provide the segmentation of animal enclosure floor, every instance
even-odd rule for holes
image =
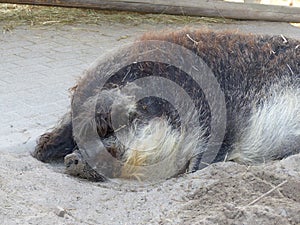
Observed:
[[[96,58],[126,43],[130,43],[139,35],[146,31],[179,27],[175,25],[157,25],[143,24],[133,26],[116,23],[104,23],[100,25],[20,26],[0,34],[0,152],[0,217],[3,224],[178,224],[300,224],[300,156],[296,155],[282,161],[250,168],[233,163],[220,163],[195,173],[149,186],[136,183],[117,180],[111,183],[97,184],[67,176],[63,173],[61,168],[41,163],[32,158],[29,153],[33,150],[37,137],[56,123],[59,117],[67,111],[70,104],[68,89],[74,85],[82,73]],[[231,29],[247,32],[263,34],[276,34],[300,39],[300,29],[285,23],[244,22],[225,24],[210,23],[196,26],[217,29]],[[283,186],[273,191],[254,204],[250,203],[281,183],[286,181]]]

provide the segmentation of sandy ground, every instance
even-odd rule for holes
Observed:
[[[0,161],[0,217],[3,224],[267,224],[300,224],[300,155],[296,155],[281,161],[259,166],[247,167],[234,163],[220,163],[212,165],[200,171],[177,178],[154,184],[138,183],[132,181],[116,180],[105,183],[94,183],[67,176],[59,171],[59,168],[48,165],[42,164],[26,154],[2,153]],[[271,190],[269,195],[263,195]]]
[[[248,167],[233,163],[220,163],[212,165],[200,171],[154,184],[138,183],[133,181],[115,180],[104,183],[94,183],[72,177],[64,174],[62,165],[56,165],[44,164],[32,158],[29,153],[34,149],[35,139],[48,127],[53,125],[54,121],[50,117],[58,117],[54,112],[48,117],[43,117],[39,124],[32,125],[25,122],[30,120],[38,120],[28,112],[17,119],[27,118],[18,131],[11,131],[2,127],[0,167],[0,218],[1,224],[250,224],[291,224],[300,225],[300,155],[292,156],[284,160],[262,165]],[[237,29],[241,31],[255,33],[278,34],[300,39],[300,29],[293,27],[288,24],[276,23],[237,22],[229,25],[219,24],[208,24],[207,26],[214,29]],[[93,36],[93,41],[98,41],[102,46],[101,51],[93,53],[93,57],[106,51],[112,46],[108,42],[123,35],[120,29],[121,25],[110,25],[96,27],[88,26],[73,26],[55,28],[55,32],[61,32],[60,35],[70,34],[69,29],[76,40],[76,34],[92,30]],[[36,28],[32,31],[26,27],[20,27],[8,35],[0,37],[8,42],[21,32],[30,35],[37,31],[45,40],[44,28]],[[9,102],[5,101],[9,96],[5,95],[6,83],[2,81],[4,77],[5,68],[2,67],[0,96],[2,103],[1,113],[5,113]],[[129,40],[146,30],[158,28],[150,25],[140,25],[136,27],[127,27],[126,32],[131,34]],[[61,93],[66,91],[66,86],[53,85],[53,89]],[[65,109],[53,104],[52,109],[59,114]],[[41,91],[52,87],[38,86]],[[67,94],[62,96],[63,102],[67,102]],[[58,54],[56,60],[51,62],[55,64],[60,61]],[[26,98],[18,93],[18,99]],[[86,51],[93,51],[93,45]],[[52,76],[46,76],[42,79],[50,79]],[[76,80],[71,75],[68,80]],[[66,74],[65,70],[59,76]],[[83,68],[76,67],[76,71]],[[41,48],[36,47],[36,52]],[[110,35],[108,40],[106,33]],[[1,51],[5,52],[4,46]],[[14,53],[7,56],[12,57]]]

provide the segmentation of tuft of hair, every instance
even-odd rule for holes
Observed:
[[[197,127],[190,129],[188,133],[186,127],[182,127],[180,129],[174,129],[168,120],[163,117],[151,119],[146,125],[140,126],[134,125],[129,133],[128,137],[125,144],[127,148],[123,157],[124,165],[122,169],[121,176],[123,178],[142,180],[151,180],[166,179],[178,175],[186,170],[190,161],[204,150],[206,141],[205,133],[205,129]]]

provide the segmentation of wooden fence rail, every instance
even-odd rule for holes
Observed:
[[[294,22],[300,22],[300,7],[276,6],[270,5],[239,3],[208,0],[183,0],[179,1],[169,0],[94,0],[17,0],[0,0],[0,3],[30,4],[39,5],[61,6],[68,7],[80,7],[97,9],[116,10],[122,10],[139,12],[182,15],[218,17],[248,20],[262,20],[271,21]]]

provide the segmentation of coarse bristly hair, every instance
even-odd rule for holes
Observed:
[[[127,147],[123,159],[125,161],[121,176],[125,178],[131,178],[133,177],[140,180],[147,180],[151,179],[153,180],[169,178],[186,171],[191,160],[205,150],[206,137],[204,136],[205,132],[205,128],[196,127],[187,133],[186,127],[181,127],[180,130],[173,128],[165,118],[156,118],[149,121],[149,123],[139,128],[135,127],[131,130],[125,144]]]
[[[247,124],[234,145],[233,144],[233,149],[228,158],[230,160],[248,164],[256,164],[282,158],[300,151],[300,87],[291,86],[289,87],[275,86],[277,85],[270,87],[270,97],[253,109],[250,118],[247,122]]]
[[[155,180],[169,178],[189,170],[189,164],[200,154],[204,151],[207,143],[207,128],[193,125],[191,121],[195,121],[199,116],[199,112],[197,111],[188,114],[186,122],[189,126],[183,124],[179,128],[174,128],[174,121],[165,116],[146,118],[138,111],[139,107],[136,104],[136,99],[127,92],[123,93],[118,85],[112,89],[101,91],[101,94],[91,98],[86,102],[79,115],[76,119],[83,117],[82,122],[79,127],[80,129],[76,131],[77,139],[79,142],[81,137],[85,137],[90,134],[91,129],[97,130],[98,134],[103,137],[102,141],[109,152],[121,162],[121,170],[111,176],[130,179],[147,180]],[[118,120],[118,127],[114,127],[114,132],[117,133],[129,125],[128,131],[121,137],[107,136],[107,131],[113,127],[112,119],[103,121],[103,118],[91,116],[91,106],[97,101],[96,113],[110,112],[111,116],[116,116]],[[130,116],[130,114],[135,114],[134,118],[130,125],[126,123]],[[134,89],[139,87],[131,85],[129,89]],[[113,104],[116,111],[111,112]],[[122,127],[122,123],[127,125]]]
[[[65,158],[67,171],[71,174],[97,181],[103,181],[104,177],[100,168],[113,171],[106,176],[143,180],[166,179],[187,171],[192,172],[201,168],[200,163],[202,155],[207,149],[211,135],[210,123],[212,119],[210,106],[204,93],[188,74],[195,70],[191,66],[190,71],[183,71],[171,65],[153,61],[144,61],[136,62],[120,67],[130,56],[142,51],[144,55],[152,53],[147,51],[147,44],[139,46],[139,43],[156,40],[175,44],[184,47],[201,58],[213,73],[225,98],[226,110],[226,120],[225,135],[217,155],[211,163],[229,160],[250,165],[283,158],[300,152],[300,41],[280,36],[242,34],[230,31],[222,32],[207,30],[180,29],[175,31],[147,33],[132,45],[131,51],[121,51],[109,58],[99,60],[85,72],[84,76],[74,90],[72,101],[73,108],[53,130],[42,135],[32,155],[42,161]],[[139,87],[132,85],[125,93],[123,88],[137,79],[157,76],[171,81],[182,87],[195,104],[196,113],[187,116],[193,121],[199,121],[198,127],[192,122],[181,125],[178,112],[165,101],[152,97],[136,102],[132,94]],[[77,145],[81,139],[87,139],[95,129],[108,153],[121,163],[117,165],[111,164],[105,159],[95,159],[100,166],[97,171],[87,165],[86,158],[81,156],[82,152]],[[180,60],[192,66],[194,62],[185,62],[186,58],[174,49],[162,49]],[[122,124],[129,119],[130,123],[120,142],[117,130],[123,130]],[[99,85],[107,74],[111,75],[103,88],[99,90]],[[119,127],[114,127],[112,118],[114,113],[118,115]],[[175,90],[168,90],[174,92],[174,96],[182,98]],[[76,121],[81,121],[78,126],[73,126]],[[116,72],[113,68],[122,68]],[[209,93],[215,93],[212,87]],[[94,107],[95,111],[89,110]]]

